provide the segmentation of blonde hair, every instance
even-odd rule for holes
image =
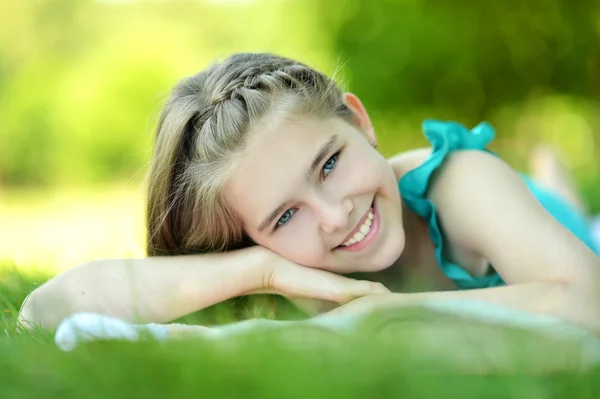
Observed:
[[[172,255],[224,251],[251,245],[251,241],[244,233],[240,218],[221,195],[222,187],[234,171],[235,155],[245,148],[247,133],[272,112],[294,112],[320,118],[338,116],[350,121],[352,113],[343,103],[341,91],[331,78],[305,65],[293,60],[270,54],[235,54],[197,74],[183,80],[174,88],[161,113],[156,131],[155,144],[150,169],[147,205],[148,255]]]

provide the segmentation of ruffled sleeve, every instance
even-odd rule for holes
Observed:
[[[434,204],[427,198],[427,194],[432,176],[443,163],[449,154],[455,151],[475,149],[490,152],[485,148],[495,137],[494,129],[488,123],[482,123],[470,130],[458,123],[428,120],[423,123],[423,133],[431,144],[432,151],[428,158],[418,167],[406,173],[398,183],[400,193],[409,208],[425,219],[429,225],[431,238],[435,246],[436,258],[438,264],[444,273],[457,284],[458,288],[463,289],[483,288],[505,284],[497,273],[479,277],[474,277],[461,267],[448,261],[444,256],[444,244],[443,235],[439,225],[437,214]]]

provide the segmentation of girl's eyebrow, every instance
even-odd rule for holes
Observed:
[[[323,160],[335,147],[337,143],[338,139],[338,135],[334,134],[329,138],[327,142],[322,145],[313,159],[313,160],[306,172],[306,178],[308,179],[312,176],[319,165]],[[258,230],[260,232],[264,231],[282,211],[286,209],[289,205],[290,201],[286,201],[269,214],[259,225]]]
[[[313,174],[315,170],[323,160],[332,150],[336,144],[338,139],[338,135],[332,135],[326,143],[320,148],[307,171],[306,174],[308,180]]]
[[[288,206],[290,205],[291,201],[286,201],[269,214],[269,216],[264,219],[261,223],[258,228],[258,231],[261,232],[265,230],[273,221],[280,213],[287,209]]]

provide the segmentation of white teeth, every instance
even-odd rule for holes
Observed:
[[[352,237],[358,242],[360,242],[364,239],[365,235],[359,232],[358,233],[354,233],[356,234]]]
[[[360,227],[358,232],[353,235],[350,239],[342,244],[345,246],[349,246],[362,241],[369,232],[371,228],[374,215],[372,210],[370,210],[362,226]]]

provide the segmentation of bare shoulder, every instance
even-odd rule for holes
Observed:
[[[428,194],[429,199],[434,203],[445,233],[453,244],[474,250],[488,244],[485,240],[495,240],[487,233],[498,230],[498,225],[511,218],[525,207],[529,210],[529,215],[521,215],[520,220],[527,220],[537,212],[532,211],[536,201],[522,180],[514,170],[497,156],[481,150],[461,150],[449,154],[433,179]]]
[[[446,252],[450,261],[461,266],[475,276],[481,276],[488,272],[490,260],[489,253],[483,250],[482,238],[487,238],[491,241],[498,242],[494,237],[489,237],[488,231],[492,231],[493,222],[486,222],[486,215],[501,208],[502,198],[507,195],[523,196],[523,190],[514,191],[514,186],[519,186],[518,177],[510,167],[494,155],[480,150],[461,150],[449,154],[433,179],[428,196],[435,205],[446,242]]]
[[[447,156],[442,167],[436,172],[442,179],[435,179],[436,183],[435,186],[442,188],[454,185],[452,181],[460,180],[464,183],[464,179],[465,174],[490,177],[489,173],[498,174],[515,173],[505,162],[496,156],[487,152],[479,150],[463,150],[453,152]],[[432,152],[432,148],[426,147],[400,153],[388,158],[388,162],[392,167],[398,179],[410,171],[420,166]],[[441,181],[445,183],[437,184],[437,181]]]
[[[398,180],[408,172],[420,166],[431,153],[432,149],[430,148],[420,148],[409,151],[400,153],[388,158],[388,162],[392,167],[396,176],[397,180]]]
[[[477,191],[491,182],[492,185],[498,184],[498,180],[506,181],[513,183],[520,180],[514,170],[502,160],[496,156],[487,152],[479,150],[460,150],[452,153],[448,155],[433,182],[431,190],[434,197],[448,198],[449,195],[454,197],[461,196],[461,190],[455,190],[459,184],[461,188],[470,188]],[[507,186],[512,186],[509,182]]]

